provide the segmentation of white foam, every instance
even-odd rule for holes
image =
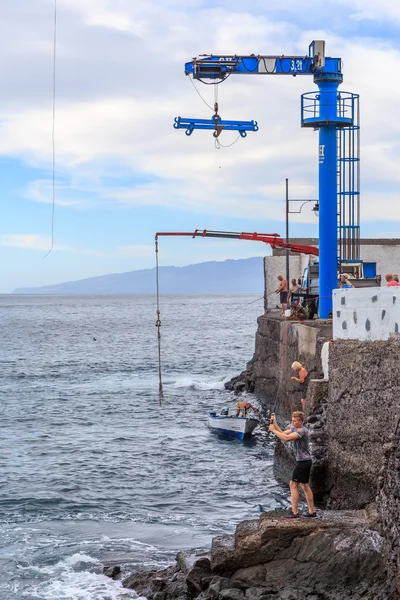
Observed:
[[[45,566],[40,567],[36,565],[31,565],[24,567],[20,567],[21,570],[32,571],[45,575],[54,575],[61,572],[66,571],[73,570],[73,568],[79,565],[89,565],[87,564],[97,565],[101,564],[99,560],[83,553],[76,553],[64,559],[53,565]]]
[[[58,579],[53,579],[38,585],[23,593],[23,596],[30,599],[34,597],[38,600],[127,600],[143,598],[138,596],[136,592],[122,587],[122,582],[113,580],[101,574],[91,573],[87,571],[79,572],[67,571],[61,575]]]
[[[226,379],[215,381],[206,381],[193,378],[189,377],[185,377],[179,379],[174,382],[173,387],[177,389],[184,388],[197,390],[201,391],[208,390],[224,390],[224,383]]]

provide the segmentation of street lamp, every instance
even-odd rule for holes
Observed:
[[[302,209],[304,205],[310,202],[316,202],[312,210],[318,219],[319,213],[319,200],[313,199],[289,199],[289,181],[287,177],[286,179],[286,238],[286,243],[289,243],[289,214],[301,213]],[[286,277],[288,289],[289,289],[289,248],[286,248]],[[300,202],[302,203],[298,211],[290,211],[290,202]]]

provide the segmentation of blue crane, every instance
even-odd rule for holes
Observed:
[[[328,318],[332,310],[332,290],[337,287],[338,270],[343,262],[359,262],[359,107],[357,94],[337,91],[343,80],[342,59],[325,57],[325,42],[320,40],[311,42],[307,56],[227,55],[202,55],[185,64],[185,74],[205,83],[220,83],[235,74],[252,75],[288,75],[295,76],[312,75],[319,91],[302,94],[301,102],[301,125],[319,131],[319,222],[320,289],[319,318]],[[225,121],[220,118],[216,104],[215,115],[209,120],[175,118],[174,127],[186,129],[186,134],[190,135],[194,129],[213,129],[216,138],[224,128],[238,131],[244,137],[247,131],[257,131],[259,125],[254,121]]]

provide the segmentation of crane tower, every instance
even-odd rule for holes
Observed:
[[[360,240],[359,143],[359,95],[348,92],[338,91],[338,87],[343,82],[342,59],[325,57],[325,42],[320,40],[311,42],[307,56],[231,55],[202,55],[185,64],[185,74],[199,80],[211,80],[218,84],[233,74],[254,75],[289,75],[293,76],[312,75],[318,91],[303,94],[301,100],[301,126],[319,131],[318,159],[319,163],[319,221],[320,291],[319,318],[328,318],[332,310],[332,290],[337,287],[338,271],[342,262],[359,261]],[[258,127],[256,121],[223,121],[217,113],[216,107],[216,114],[209,120],[176,118],[173,127],[186,129],[186,134],[190,135],[194,129],[214,129],[214,137],[218,136],[223,129],[236,130],[245,138],[246,131],[257,131]]]

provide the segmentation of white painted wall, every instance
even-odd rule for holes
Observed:
[[[333,339],[383,340],[387,340],[391,334],[400,334],[400,287],[377,287],[373,288],[354,288],[333,290]]]
[[[279,287],[278,275],[285,277],[286,271],[286,256],[268,256],[264,258],[265,295],[265,308],[274,309],[278,304],[280,307],[279,298],[279,294],[271,293]],[[302,255],[294,255],[289,257],[289,267],[290,279],[300,277],[302,274]]]
[[[382,286],[386,286],[385,277],[385,273],[400,273],[400,245],[360,245],[360,253],[361,259],[365,262],[377,262],[377,275],[382,275]]]

